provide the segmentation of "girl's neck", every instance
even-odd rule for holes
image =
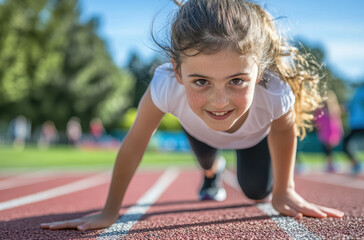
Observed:
[[[243,125],[247,118],[249,113],[249,108],[234,124],[231,128],[224,132],[229,133],[233,133],[235,132]]]

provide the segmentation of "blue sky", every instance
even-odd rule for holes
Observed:
[[[355,80],[364,78],[364,0],[345,1],[341,0],[307,0],[303,1],[281,0],[262,0],[258,3],[263,5],[276,17],[283,16],[288,17],[280,20],[280,24],[288,36],[294,37],[298,36],[312,46],[319,45],[326,50],[326,64],[331,67],[340,75],[346,78]],[[126,64],[130,52],[134,50],[138,52],[147,59],[156,53],[150,48],[154,46],[150,38],[150,28],[152,20],[156,17],[156,30],[161,29],[161,26],[167,24],[169,17],[176,8],[172,0],[80,0],[82,19],[88,19],[93,16],[97,16],[100,20],[99,32],[105,41],[117,65],[122,66]]]

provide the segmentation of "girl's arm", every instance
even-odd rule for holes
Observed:
[[[126,191],[127,187],[139,164],[145,151],[151,137],[159,125],[164,113],[157,108],[152,101],[149,87],[141,101],[138,108],[138,114],[132,126],[124,139],[117,156],[113,171],[113,174],[106,203],[101,213],[73,220],[42,224],[41,227],[47,229],[53,229],[76,228],[80,230],[86,230],[104,228],[109,226],[117,220],[122,200]]]
[[[295,117],[293,109],[278,119],[274,120],[271,126],[271,131],[268,136],[268,143],[272,161],[274,181],[273,190],[273,196],[272,203],[274,208],[279,212],[284,215],[300,218],[304,215],[307,216],[323,218],[327,216],[336,217],[342,217],[344,213],[334,209],[323,207],[306,201],[299,195],[295,192],[294,175],[294,166],[297,143],[296,133],[294,121]]]
[[[157,108],[152,101],[150,93],[150,88],[148,88],[141,101],[138,108],[138,113],[134,122],[124,140],[120,149],[114,166],[113,175],[107,200],[104,208],[103,213],[113,215],[117,217],[122,201],[128,185],[134,173],[142,158],[151,137],[159,125],[164,113]]]

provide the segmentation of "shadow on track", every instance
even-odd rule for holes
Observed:
[[[0,239],[62,239],[66,240],[73,239],[93,239],[100,235],[103,230],[95,230],[82,232],[75,229],[59,230],[45,230],[40,228],[40,224],[46,222],[60,221],[77,218],[100,211],[102,209],[93,209],[88,211],[82,211],[74,213],[58,214],[52,214],[15,219],[7,221],[0,221]],[[139,221],[148,220],[149,217],[171,214],[190,213],[199,212],[204,213],[216,210],[223,210],[254,207],[254,204],[219,204],[219,206],[212,206],[206,207],[205,203],[215,203],[211,201],[186,200],[188,201],[177,201],[161,202],[152,206],[185,205],[183,209],[175,209],[163,211],[156,210],[154,213],[152,210],[143,216]],[[150,228],[130,230],[128,234],[149,232],[165,230],[170,230],[193,227],[204,226],[208,226],[220,224],[225,224],[237,222],[241,222],[265,220],[269,219],[269,216],[265,216],[261,216],[247,217],[223,220],[209,221],[194,223],[188,223],[176,225]],[[130,206],[123,206],[123,208],[132,207]],[[118,233],[112,233],[117,237]],[[191,206],[188,209],[189,204],[194,206]]]
[[[187,224],[174,225],[170,226],[166,226],[151,228],[140,229],[132,230],[129,231],[128,234],[139,233],[143,233],[157,231],[173,230],[177,229],[195,227],[208,226],[215,225],[232,223],[239,222],[246,222],[255,221],[268,220],[271,218],[267,215],[263,215],[261,216],[238,218],[223,220],[211,221],[195,223]]]
[[[206,211],[223,210],[229,209],[244,208],[256,206],[257,205],[249,204],[232,204],[230,205],[214,206],[202,208],[198,207],[194,208],[182,209],[175,210],[161,211],[151,212],[144,215],[141,219],[142,220],[146,219],[153,216],[159,215],[172,214],[183,213],[202,212]],[[206,201],[202,202],[204,203],[208,202]]]

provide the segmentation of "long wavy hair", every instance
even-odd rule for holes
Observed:
[[[311,129],[315,110],[320,107],[323,100],[323,89],[320,83],[320,66],[308,52],[304,53],[288,43],[278,31],[274,19],[263,7],[255,3],[243,0],[190,0],[183,2],[173,0],[180,7],[174,16],[170,31],[170,41],[167,45],[159,42],[152,36],[158,46],[171,58],[176,62],[177,70],[180,70],[181,63],[188,50],[193,50],[195,56],[200,53],[209,54],[215,53],[223,49],[235,51],[243,55],[249,54],[257,57],[260,76],[267,68],[279,74],[283,80],[289,84],[295,96],[296,100],[294,107],[295,113],[295,122],[297,135],[302,139],[306,136],[306,129]]]

